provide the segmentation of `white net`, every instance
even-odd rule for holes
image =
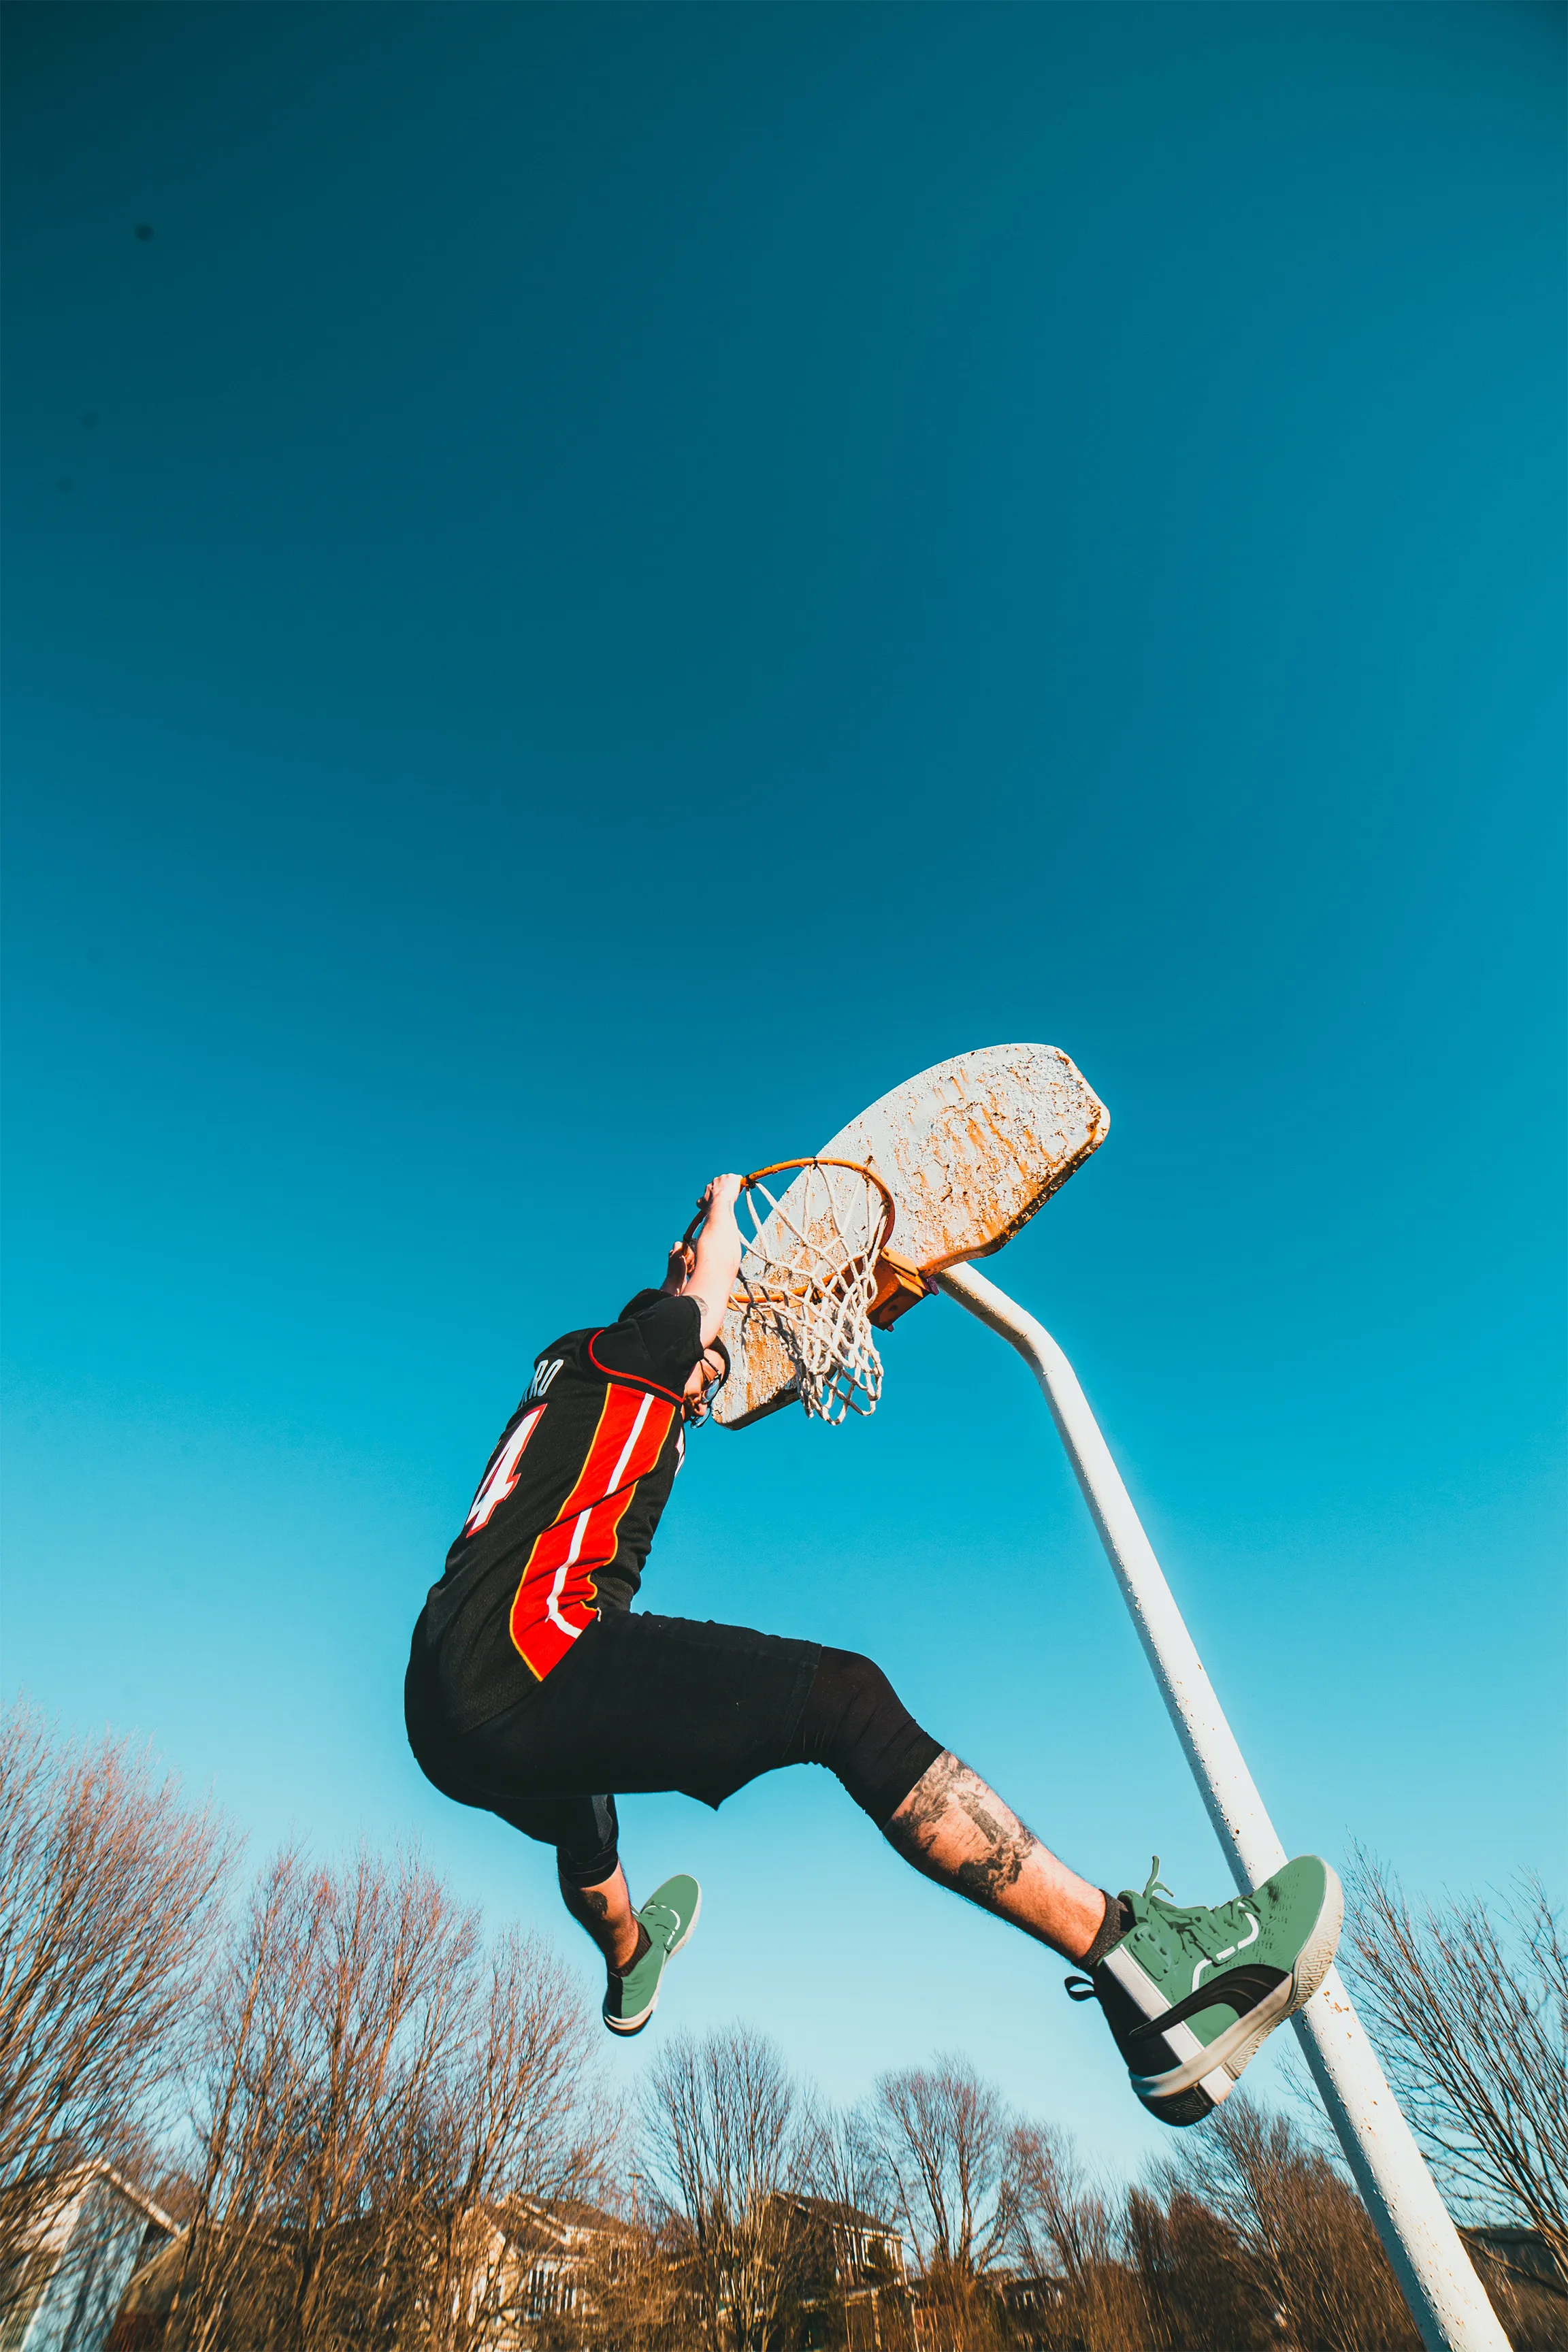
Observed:
[[[800,1163],[786,1189],[775,1197],[763,1178],[787,1175],[787,1170],[766,1171],[749,1181],[737,1205],[744,1243],[736,1301],[746,1322],[773,1334],[792,1362],[805,1412],[834,1424],[850,1412],[868,1416],[879,1398],[882,1367],[868,1317],[877,1285],[878,1259],[892,1226],[892,1203],[883,1186],[864,1169],[846,1163],[816,1160]]]

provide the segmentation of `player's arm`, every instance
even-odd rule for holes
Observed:
[[[742,1181],[738,1174],[729,1173],[713,1178],[701,1199],[706,1219],[696,1242],[689,1271],[679,1254],[673,1258],[666,1289],[699,1299],[701,1309],[700,1335],[704,1347],[718,1335],[739,1273],[742,1245],[733,1207]]]

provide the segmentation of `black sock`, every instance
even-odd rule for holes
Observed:
[[[1124,1904],[1120,1895],[1105,1893],[1105,1913],[1100,1926],[1088,1951],[1076,1965],[1090,1974],[1109,1951],[1128,1933],[1134,1923],[1130,1906]]]

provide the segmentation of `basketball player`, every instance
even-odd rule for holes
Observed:
[[[728,1173],[708,1185],[696,1248],[673,1252],[663,1286],[637,1293],[612,1324],[571,1331],[542,1350],[416,1627],[405,1692],[408,1737],[422,1770],[439,1790],[555,1848],[562,1897],[606,1960],[604,2021],[616,2034],[639,2032],[654,2012],[665,1968],[695,1927],[701,1897],[695,1879],[678,1875],[635,1908],[619,1857],[614,1791],[682,1791],[714,1807],[757,1775],[789,1764],[824,1764],[911,1866],[1076,1963],[1075,1998],[1099,1999],[1144,2106],[1171,2125],[1198,2122],[1224,2096],[1267,2034],[1310,1996],[1332,1960],[1342,1908],[1336,1874],[1318,1857],[1296,1859],[1249,1895],[1212,1908],[1176,1906],[1155,1889],[1110,1895],[1058,1861],[974,1771],[914,1721],[870,1659],[837,1647],[634,1609],[649,1549],[693,1425],[730,1369],[720,1331],[742,1252],[734,1210],[741,1180]]]

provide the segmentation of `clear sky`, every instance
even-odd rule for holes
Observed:
[[[1564,1891],[1563,924],[1564,239],[1561,11],[1521,6],[137,6],[7,7],[8,1465],[4,1674],[72,1722],[144,1733],[265,1845],[295,1826],[325,1850],[411,1834],[498,1918],[556,1921],[550,1857],[425,1787],[403,1745],[399,1686],[410,1625],[538,1346],[651,1279],[708,1174],[810,1150],[890,1083],[966,1046],[1040,1039],[1071,1053],[1112,1110],[1110,1141],[989,1272],[1048,1322],[1079,1368],[1286,1842],[1341,1857],[1358,1836],[1433,1894],[1542,1864]],[[695,1442],[650,1562],[648,1602],[869,1649],[918,1714],[1093,1877],[1218,1898],[1230,1882],[1038,1397],[1021,1364],[945,1300],[900,1325],[876,1421],[830,1432],[793,1414]],[[952,2045],[1118,2164],[1153,2144],[1100,2026],[1063,2000],[1060,1964],[905,1874],[826,1775],[793,1772],[708,1812],[679,1798],[624,1806],[634,1882],[695,1867],[708,1906],[658,2027],[750,2018],[838,2095]]]

